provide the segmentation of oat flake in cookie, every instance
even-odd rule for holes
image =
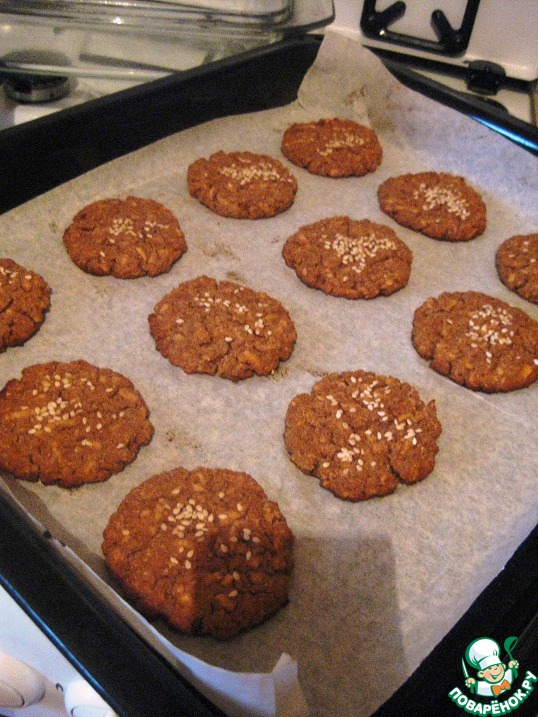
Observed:
[[[140,447],[149,443],[153,432],[148,409],[141,395],[127,378],[109,369],[96,367],[82,360],[66,363],[52,362],[30,366],[23,370],[21,379],[11,379],[0,392],[0,469],[7,471],[17,478],[68,487],[102,481],[121,471],[135,459]]]
[[[36,333],[44,321],[46,313],[50,306],[50,297],[51,291],[46,281],[40,275],[21,266],[9,258],[0,258],[0,353],[11,347],[23,344]]]
[[[390,295],[407,285],[411,269],[412,253],[405,243],[399,239],[392,229],[365,219],[353,220],[343,215],[326,219],[304,226],[286,241],[282,253],[287,265],[294,269],[298,277],[307,285],[321,290],[330,295],[355,299],[369,299],[382,295]]]
[[[272,217],[288,209],[293,203],[297,190],[297,183],[295,178],[281,162],[268,156],[249,152],[235,152],[227,153],[220,151],[207,158],[200,158],[189,166],[187,174],[187,184],[190,195],[215,213],[225,217],[241,219],[256,219]]]
[[[525,299],[533,303],[538,303],[538,232],[526,235],[515,235],[504,241],[499,247],[496,253],[496,266],[500,279],[509,289]]]
[[[179,468],[152,477],[130,492],[111,517],[104,532],[103,552],[108,567],[140,610],[150,616],[162,616],[175,628],[189,634],[208,634],[220,639],[227,639],[259,624],[287,604],[292,562],[293,535],[276,503],[269,500],[260,485],[248,474],[222,469],[201,468],[191,471]]]
[[[187,249],[185,239],[177,219],[170,210],[154,200],[130,196],[125,199],[115,198],[103,199],[90,204],[78,212],[64,234],[63,241],[71,258],[77,266],[88,273],[100,276],[109,275],[126,280],[143,276],[155,276],[167,272]]]
[[[528,386],[538,379],[538,324],[523,311],[500,300],[479,292],[470,291],[464,292],[444,293],[435,298],[430,298],[414,312],[412,342],[419,355],[430,362],[431,368],[458,383],[471,389],[490,393],[510,391]]]
[[[378,197],[381,209],[402,226],[415,230],[435,239],[457,242],[471,240],[484,232],[486,225],[486,208],[479,193],[461,177],[443,173],[425,172],[416,174],[407,174],[387,179],[378,189]]]
[[[436,440],[441,432],[434,401],[427,404],[422,401],[414,387],[397,379],[361,370],[328,375],[314,385],[310,394],[299,394],[291,402],[287,410],[284,435],[286,447],[294,464],[303,472],[318,477],[321,486],[340,498],[357,501],[394,492],[401,482],[411,484],[423,480],[433,471],[438,448]]]
[[[292,124],[284,133],[281,144],[281,150],[285,157],[295,164],[306,169],[312,174],[335,178],[354,176],[362,176],[377,169],[382,159],[382,149],[376,134],[373,130],[354,121],[336,118],[332,118],[309,122]]]
[[[229,281],[218,282],[212,278],[202,276],[181,284],[163,297],[149,317],[150,331],[159,352],[173,364],[180,367],[187,373],[206,373],[234,380],[245,379],[255,374],[266,375],[274,371],[281,361],[287,360],[291,354],[296,340],[296,331],[287,310],[275,299],[266,294]]]

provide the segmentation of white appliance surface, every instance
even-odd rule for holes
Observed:
[[[0,587],[0,717],[116,717],[114,712],[100,697],[4,588]]]

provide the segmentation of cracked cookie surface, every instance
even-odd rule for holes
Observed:
[[[303,472],[319,478],[320,485],[342,499],[357,501],[394,492],[401,483],[411,484],[423,480],[433,471],[438,448],[436,440],[441,432],[434,401],[424,404],[415,388],[395,378],[364,371],[355,371],[328,375],[314,385],[310,394],[299,394],[290,402],[286,416],[284,437],[287,450],[293,463]]]
[[[187,176],[187,184],[190,195],[219,216],[240,219],[258,219],[272,217],[288,209],[294,201],[297,190],[297,182],[291,172],[279,161],[269,156],[245,151],[226,153],[220,150],[207,158],[199,158],[188,167]]]
[[[140,447],[150,442],[153,432],[148,409],[142,397],[129,379],[109,369],[96,367],[82,360],[67,363],[53,362],[34,365],[23,369],[21,379],[11,379],[0,392],[0,468],[21,479],[69,487],[102,481],[119,472],[135,459]]]
[[[439,373],[468,388],[491,393],[510,391],[528,386],[538,379],[538,323],[520,309],[495,298],[479,292],[446,292],[436,297],[431,297],[415,310],[413,321],[412,344],[421,357],[429,361],[430,367]]]
[[[43,277],[8,258],[0,258],[0,353],[11,347],[22,345],[38,331],[44,321],[50,305],[51,289]]]
[[[412,253],[405,243],[399,239],[392,229],[365,219],[353,220],[343,215],[322,220],[302,227],[286,241],[282,253],[287,265],[294,269],[298,277],[308,286],[319,289],[330,295],[356,299],[370,299],[380,295],[390,295],[407,285],[411,269]]]
[[[425,172],[414,174],[407,174],[389,178],[382,183],[378,189],[378,196],[380,208],[402,226],[417,231],[435,239],[455,242],[468,241],[482,234],[486,227],[486,207],[479,193],[461,177],[445,173]]]
[[[64,244],[73,262],[85,272],[99,276],[108,275],[124,279],[131,279],[143,276],[156,276],[167,272],[187,249],[185,238],[177,219],[171,211],[155,200],[130,196],[124,199],[112,198],[99,200],[88,205],[76,214],[63,236]]]
[[[262,622],[286,605],[293,562],[293,535],[276,503],[269,500],[260,485],[247,473],[200,467],[192,471],[179,468],[154,476],[132,490],[111,517],[104,532],[103,551],[108,567],[140,610],[151,616],[162,616],[176,629],[189,634],[208,634],[220,639],[227,639]]]
[[[538,303],[538,232],[525,235],[516,235],[507,239],[498,247],[495,258],[497,271],[500,279],[509,289],[525,299],[533,303]]]
[[[163,297],[149,317],[150,332],[155,341],[157,350],[174,365],[181,367],[187,373],[207,373],[236,381],[250,377],[255,374],[266,375],[274,371],[281,362],[290,358],[296,339],[296,332],[289,314],[279,301],[263,293],[230,281],[218,281],[206,276],[202,276],[181,284]]]
[[[287,128],[282,137],[281,150],[284,156],[293,163],[304,168],[312,174],[334,178],[361,176],[376,170],[382,160],[382,149],[376,134],[373,130],[354,121],[336,118],[330,118],[310,122],[296,123]]]

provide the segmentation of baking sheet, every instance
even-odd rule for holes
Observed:
[[[434,373],[412,348],[410,338],[413,311],[423,300],[447,290],[480,290],[518,306],[536,319],[537,308],[507,290],[498,279],[494,264],[495,249],[509,235],[536,231],[538,178],[535,158],[488,129],[399,85],[373,55],[341,31],[327,30],[316,62],[303,81],[297,101],[283,108],[213,121],[174,135],[84,175],[0,217],[0,253],[42,274],[53,288],[51,310],[41,330],[25,345],[0,355],[0,386],[27,365],[44,361],[82,358],[124,374],[133,381],[149,405],[156,435],[131,466],[105,483],[68,490],[19,482],[5,475],[5,484],[19,502],[95,573],[94,580],[112,586],[100,554],[101,534],[109,516],[130,489],[153,474],[181,465],[189,469],[202,465],[248,471],[279,504],[296,536],[295,567],[289,605],[265,624],[229,642],[179,636],[158,621],[150,626],[118,602],[118,607],[167,654],[175,646],[192,656],[198,666],[213,665],[224,684],[233,683],[231,699],[238,683],[222,670],[250,673],[255,680],[249,707],[233,706],[230,714],[298,715],[306,713],[292,676],[296,661],[301,689],[313,717],[368,716],[399,687],[461,616],[534,526],[537,512],[537,386],[507,394],[488,395],[467,390]],[[284,416],[290,400],[328,372],[361,369],[395,376],[414,385],[424,400],[435,399],[443,429],[435,471],[421,484],[400,487],[393,495],[360,503],[341,502],[290,463],[283,442]],[[293,355],[274,375],[235,383],[216,377],[186,374],[160,357],[149,334],[147,318],[160,298],[179,283],[202,274],[241,282],[272,295],[288,307],[299,336]],[[391,225],[414,253],[409,286],[392,296],[362,302],[331,297],[303,285],[280,257],[284,241],[302,225],[338,213]],[[86,275],[71,262],[62,244],[62,233],[76,211],[97,198],[130,194],[152,197],[174,210],[186,235],[188,251],[166,276],[128,281]],[[298,178],[299,188],[294,206],[276,218],[254,221],[219,218],[188,196],[185,178],[188,164],[219,149],[261,151],[281,159]],[[378,209],[376,189],[384,179],[406,171],[442,170],[464,175],[482,194],[488,210],[488,226],[483,236],[464,244],[438,242],[400,227]],[[337,115],[367,122],[377,131],[385,152],[381,167],[368,177],[333,180],[314,176],[286,162],[279,150],[282,133],[291,122]],[[290,691],[282,692],[272,671],[284,654]]]

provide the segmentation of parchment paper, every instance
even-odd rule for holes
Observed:
[[[537,316],[536,307],[508,291],[498,279],[494,264],[495,248],[510,235],[538,230],[536,158],[482,126],[399,85],[373,55],[342,33],[328,30],[316,62],[304,81],[297,101],[287,107],[214,121],[174,135],[80,177],[0,217],[0,253],[42,274],[53,288],[52,308],[40,332],[23,346],[0,355],[0,386],[31,363],[82,358],[128,375],[146,399],[156,431],[152,442],[126,470],[104,483],[70,491],[4,479],[16,499],[94,572],[92,579],[111,592],[100,549],[102,529],[126,492],[149,476],[180,465],[190,469],[200,465],[248,471],[280,506],[296,536],[295,567],[289,605],[263,625],[229,642],[179,636],[158,621],[151,626],[113,596],[119,610],[173,661],[182,659],[173,646],[193,656],[183,669],[198,682],[220,678],[206,691],[232,714],[306,714],[294,669],[313,717],[368,716],[410,675],[498,572],[533,527],[536,517],[536,386],[506,394],[488,395],[469,391],[434,373],[412,348],[410,337],[413,310],[424,300],[445,290],[481,290]],[[342,502],[292,466],[283,443],[284,416],[290,400],[328,372],[360,368],[397,377],[414,385],[425,400],[435,399],[443,431],[436,467],[424,483],[400,487],[393,495],[360,503]],[[255,377],[236,384],[217,377],[185,374],[158,354],[148,331],[147,317],[159,299],[179,283],[202,274],[235,280],[271,294],[288,308],[299,334],[293,356],[271,377]],[[381,168],[367,177],[336,180],[314,176],[289,164],[300,184],[296,201],[286,213],[264,221],[221,219],[189,197],[185,180],[188,164],[219,149],[268,153],[288,164],[279,151],[281,135],[290,122],[331,116],[354,117],[375,127],[385,151]],[[280,257],[285,238],[304,224],[339,213],[391,225],[414,253],[410,285],[393,296],[360,302],[331,297],[303,285]],[[190,249],[166,276],[128,281],[88,276],[72,264],[62,244],[62,233],[77,210],[96,198],[131,194],[156,198],[177,213]],[[375,190],[384,179],[407,171],[442,170],[464,175],[484,196],[489,224],[483,236],[464,244],[442,243],[401,228],[379,210]],[[232,673],[251,673],[253,681],[243,690]],[[241,707],[241,691],[249,692],[250,703]],[[206,663],[218,671],[203,674]]]

